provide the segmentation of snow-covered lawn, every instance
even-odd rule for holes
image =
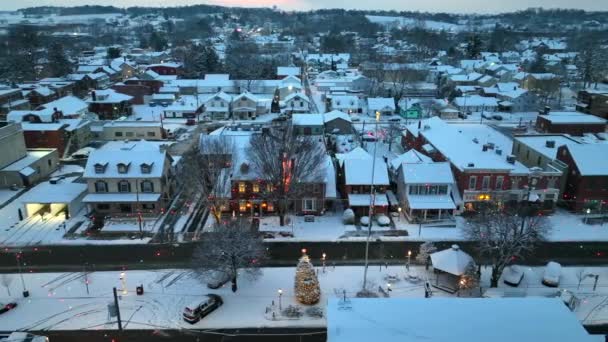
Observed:
[[[293,230],[291,223],[281,227],[277,216],[263,217],[260,222],[260,231],[293,233],[293,237],[282,237],[275,233],[276,238],[268,241],[305,241],[309,242],[320,241],[361,241],[365,240],[364,230],[358,230],[354,225],[343,225],[342,220],[342,213],[327,212],[322,216],[314,216],[314,222],[305,222],[304,216],[292,216]],[[462,229],[466,223],[465,218],[458,216],[452,221],[444,221],[436,223],[414,224],[408,222],[402,214],[401,219],[392,218],[396,229],[390,229],[379,227],[375,221],[372,227],[374,237],[387,241],[459,241],[464,240]],[[558,209],[554,214],[547,216],[551,230],[548,240],[557,242],[580,241],[608,241],[608,221],[603,225],[589,225],[584,223],[584,215],[577,215]],[[407,236],[385,236],[387,231],[407,231]]]
[[[122,292],[123,285],[120,279],[120,272],[70,273],[24,274],[25,287],[30,291],[30,298],[21,298],[21,282],[18,274],[0,275],[0,279],[7,280],[12,296],[8,295],[6,288],[0,288],[0,302],[17,301],[18,307],[0,316],[0,329],[4,331],[15,330],[76,329],[117,329],[117,324],[108,315],[107,305],[112,302],[112,287],[116,287],[121,295],[119,302],[124,329],[191,329],[265,327],[325,327],[326,320],[305,316],[296,320],[273,320],[269,312],[276,311],[279,304],[278,290],[282,289],[281,308],[296,304],[293,293],[295,267],[263,269],[262,275],[256,280],[240,275],[238,292],[232,294],[229,284],[217,290],[209,290],[187,270],[125,271],[126,294]],[[501,282],[498,289],[491,291],[493,296],[501,296],[505,293],[510,296],[551,296],[564,289],[571,290],[580,301],[575,312],[578,318],[586,324],[608,324],[608,287],[604,283],[608,277],[608,268],[588,267],[583,272],[600,275],[597,289],[593,292],[593,278],[586,278],[577,291],[578,281],[576,275],[581,268],[571,267],[563,269],[559,288],[548,288],[540,283],[543,267],[524,267],[525,275],[519,289],[508,287]],[[390,297],[424,298],[424,280],[434,281],[432,271],[425,271],[423,267],[410,267],[409,274],[403,266],[393,266],[386,268],[375,265],[369,267],[368,278],[370,289],[387,288],[387,281],[391,282]],[[320,260],[312,260],[318,270],[322,294],[321,301],[317,305],[324,310],[328,299],[333,297],[354,296],[362,286],[363,266],[326,267],[324,274]],[[181,315],[183,307],[207,293],[217,293],[223,297],[224,305],[196,324],[191,325],[182,321]],[[482,286],[487,290],[489,269],[482,269]],[[135,286],[142,284],[146,293],[140,297],[135,294]],[[433,296],[449,297],[453,295],[434,289]]]

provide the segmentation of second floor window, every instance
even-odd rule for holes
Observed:
[[[141,184],[141,191],[145,193],[150,193],[154,192],[154,184],[150,181],[143,181]]]
[[[504,181],[504,176],[498,176],[496,179],[496,184],[495,186],[496,190],[502,190]]]
[[[128,181],[124,180],[118,183],[118,192],[125,193],[130,192],[130,184]]]
[[[252,191],[255,193],[259,193],[260,191],[260,187],[258,183],[254,183],[252,186]]]
[[[469,190],[473,190],[476,189],[477,176],[470,176],[469,181]]]
[[[104,193],[108,192],[107,187],[107,183],[104,181],[97,181],[95,184],[95,191],[98,193]]]
[[[246,183],[242,182],[241,181],[238,185],[238,189],[239,193],[245,193],[246,191]]]
[[[490,185],[490,176],[484,176],[482,180],[482,190],[488,190]]]

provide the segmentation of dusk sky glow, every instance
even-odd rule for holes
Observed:
[[[210,1],[190,0],[61,0],[0,0],[0,10],[15,10],[21,8],[35,6],[74,6],[90,4],[101,5],[110,5],[119,7],[144,6],[164,7],[199,4],[211,4],[248,7],[269,7],[275,5],[282,9],[289,10],[303,10],[323,8],[376,9],[387,9],[437,12],[476,13],[491,13],[515,11],[533,7],[558,8],[578,8],[592,11],[596,10],[608,10],[608,0],[521,0],[498,1],[474,0],[428,0],[422,1],[400,0],[380,0],[376,1],[362,0],[335,0],[331,1],[323,0],[214,0]]]

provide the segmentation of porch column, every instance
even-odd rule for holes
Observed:
[[[440,208],[438,211],[438,219],[441,220],[441,214],[442,210]]]
[[[427,219],[427,209],[424,209],[424,221],[428,220]]]

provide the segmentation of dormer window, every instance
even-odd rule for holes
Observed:
[[[117,166],[118,173],[124,174],[128,172],[128,168],[129,166],[128,164],[120,163]]]
[[[151,170],[152,166],[153,165],[144,163],[140,165],[142,175],[143,174],[147,174],[151,173]]]
[[[96,175],[97,174],[102,174],[106,171],[105,170],[107,164],[102,164],[98,163],[94,165]]]

